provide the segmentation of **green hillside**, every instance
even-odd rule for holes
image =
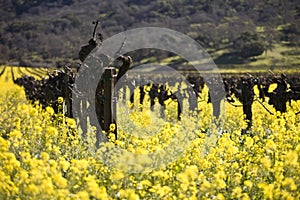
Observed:
[[[9,0],[0,2],[0,63],[28,66],[60,66],[67,62],[78,63],[78,52],[81,46],[87,43],[92,34],[93,26],[92,21],[98,19],[102,22],[98,31],[102,32],[105,38],[126,30],[138,27],[153,26],[170,28],[189,35],[200,43],[213,57],[218,65],[222,67],[243,66],[248,65],[256,67],[265,66],[294,67],[299,65],[300,27],[300,9],[299,2],[295,0],[268,0],[264,1],[258,0],[231,0],[227,1],[221,0],[121,0],[102,1],[94,0]],[[134,52],[135,59],[142,60],[147,56],[156,58],[157,52],[143,52]],[[168,57],[168,53],[160,53]]]

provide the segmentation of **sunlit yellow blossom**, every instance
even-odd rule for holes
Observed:
[[[292,191],[297,189],[297,186],[292,178],[287,177],[287,179],[286,177],[282,183],[283,186],[288,186]]]
[[[124,178],[124,174],[120,171],[118,171],[116,172],[112,174],[111,174],[110,178],[115,181],[117,181],[123,178]]]
[[[100,186],[98,190],[94,192],[96,193],[96,198],[103,200],[109,199],[106,189],[104,186]]]
[[[10,142],[9,141],[4,139],[1,137],[0,138],[0,151],[3,152],[7,151],[10,146]]]
[[[116,146],[117,145],[124,148],[125,144],[125,142],[118,140],[116,140],[115,144],[116,142]]]
[[[18,139],[22,137],[22,133],[18,130],[14,130],[10,132],[9,135],[11,140],[13,140]]]
[[[66,188],[68,185],[68,183],[66,179],[61,176],[61,174],[55,174],[53,177],[53,181],[56,186],[56,187],[61,188]]]
[[[89,195],[87,191],[81,191],[76,194],[77,195],[72,196],[72,199],[77,200],[89,200],[90,199]]]
[[[37,132],[41,132],[43,130],[42,127],[38,126],[40,125],[35,125],[34,128]]]
[[[33,184],[29,184],[26,189],[25,191],[27,191],[25,192],[33,196],[37,195],[39,192],[39,188]]]
[[[267,149],[272,150],[272,151],[276,149],[276,145],[273,140],[269,139],[268,138],[266,145]]]
[[[250,189],[253,187],[253,183],[249,180],[245,180],[247,181],[244,181],[244,185]]]
[[[141,183],[143,186],[148,186],[148,187],[152,186],[152,183],[148,180],[142,180]]]
[[[38,114],[38,109],[34,107],[32,107],[29,111],[29,116],[34,117],[36,117]]]
[[[79,160],[72,160],[71,163],[72,165],[80,170],[83,170],[88,168],[89,164],[89,163],[86,159],[83,159]]]
[[[247,148],[251,148],[253,146],[254,140],[250,137],[247,136],[246,139],[246,144]]]
[[[60,104],[62,104],[64,100],[63,97],[58,97],[57,102]]]
[[[116,125],[114,124],[110,124],[109,128],[111,132],[114,132],[116,128]]]
[[[204,190],[212,188],[211,187],[210,181],[209,183],[208,181],[204,179],[201,185],[200,189],[204,189]]]
[[[48,159],[50,158],[48,153],[44,152],[41,153],[41,158],[46,161],[50,160]]]
[[[71,118],[67,118],[66,123],[67,121],[67,125],[71,128],[76,128],[76,121],[75,120]]]
[[[225,200],[225,198],[223,194],[219,193],[218,193],[216,197],[217,200]]]
[[[48,106],[47,105],[46,110],[50,115],[54,115],[54,111],[52,107]]]
[[[170,188],[167,186],[161,186],[160,184],[156,184],[158,185],[154,185],[151,189],[148,190],[151,192],[159,195],[161,199],[163,197],[172,191],[171,188]]]
[[[227,185],[225,181],[221,179],[217,179],[216,182],[217,187],[218,189],[222,189],[226,188]]]
[[[271,184],[259,183],[258,186],[260,188],[263,190],[265,200],[266,199],[272,199],[273,197],[274,184]]]
[[[234,182],[238,184],[239,184],[243,176],[241,176],[243,175],[239,173],[235,173],[234,176]]]
[[[114,190],[118,189],[120,187],[118,185],[114,184],[113,185],[112,184],[110,188]]]
[[[222,179],[226,178],[226,176],[225,172],[221,169],[219,169],[217,173],[213,176],[215,176],[215,178],[219,178]]]
[[[70,165],[70,163],[68,161],[64,160],[60,160],[59,163],[63,171],[67,171]]]
[[[160,197],[164,197],[165,196],[171,192],[172,192],[172,189],[171,188],[167,186],[163,186],[162,188],[157,191],[157,195],[158,193]]]
[[[251,200],[251,199],[247,193],[243,193],[242,196],[242,198],[240,199],[245,200]]]
[[[58,132],[56,128],[54,127],[49,127],[46,129],[46,133],[52,136],[58,137],[56,136],[58,136]]]
[[[21,119],[20,118],[16,118],[14,121],[14,123],[13,123],[16,129],[19,130],[20,130],[21,126]]]
[[[186,176],[190,178],[190,180],[195,180],[197,178],[198,174],[198,170],[197,166],[193,165],[189,166],[186,168],[184,174],[185,172]]]
[[[50,178],[45,178],[47,179],[43,179],[41,182],[41,188],[43,191],[45,193],[49,195],[52,195],[54,192],[54,186]]]
[[[129,200],[138,200],[140,199],[138,195],[133,191],[135,190],[130,189],[122,190],[124,189],[120,190],[118,194],[116,195],[119,197],[123,199],[124,198],[128,199]]]
[[[232,191],[232,196],[236,198],[240,198],[242,195],[242,189],[239,187],[235,187]]]
[[[299,164],[298,161],[298,155],[296,151],[291,151],[287,153],[285,157],[285,160],[284,160],[287,165],[296,166]]]
[[[271,163],[272,164],[270,159],[268,158],[262,158],[261,161],[262,165],[266,168],[268,169],[271,167]]]
[[[110,140],[112,142],[116,141],[115,140],[115,134],[111,132],[108,134],[109,141]]]

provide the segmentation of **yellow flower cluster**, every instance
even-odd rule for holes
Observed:
[[[97,151],[93,148],[96,132],[91,126],[87,138],[81,138],[75,120],[62,117],[54,113],[52,108],[42,109],[38,104],[32,105],[26,102],[24,95],[20,90],[14,90],[0,98],[0,199],[128,199],[132,200],[143,199],[289,199],[300,199],[300,165],[299,161],[300,151],[300,116],[293,114],[300,109],[299,103],[293,101],[286,114],[270,115],[263,110],[258,103],[254,103],[253,110],[253,126],[251,130],[251,135],[241,135],[241,129],[246,126],[243,120],[242,108],[234,108],[226,104],[225,122],[221,130],[216,127],[211,126],[211,105],[201,102],[199,106],[201,110],[199,119],[183,115],[181,122],[169,121],[165,122],[145,109],[128,109],[123,113],[130,112],[127,118],[121,115],[118,118],[118,141],[113,138],[111,142],[103,143]],[[111,134],[117,126],[111,124]],[[153,163],[158,160],[162,163]]]

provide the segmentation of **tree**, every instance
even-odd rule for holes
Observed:
[[[243,32],[235,41],[234,39],[233,47],[234,51],[241,57],[244,58],[248,58],[261,55],[265,50],[265,46],[263,41],[261,37],[256,33],[252,33],[247,31],[248,32]]]

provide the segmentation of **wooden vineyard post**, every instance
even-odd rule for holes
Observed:
[[[181,119],[183,107],[183,101],[185,96],[182,91],[181,88],[181,82],[179,82],[177,89],[178,94],[176,95],[178,95],[177,98],[177,118],[180,122]]]
[[[64,89],[65,99],[64,99],[66,103],[66,109],[67,107],[66,115],[71,118],[73,118],[72,111],[72,105],[71,101],[72,95],[69,89],[69,76],[67,72],[66,73],[65,75],[64,73],[64,81],[62,82],[66,83],[64,85]]]
[[[116,81],[115,75],[116,73],[116,68],[112,67],[107,67],[109,68],[105,68],[104,75],[104,108],[103,112],[104,122],[104,130],[108,133],[110,130],[110,124],[114,123],[115,124],[116,124],[116,120],[114,119],[116,116],[116,97],[114,97],[114,89]],[[114,131],[115,137],[116,140],[117,138],[117,126]]]
[[[86,137],[88,127],[87,126],[87,121],[88,123],[87,119],[88,115],[87,117],[87,112],[86,110],[88,109],[87,104],[87,98],[84,98],[84,100],[83,98],[81,102],[82,104],[81,110],[84,112],[81,112],[81,126],[84,138],[85,137]]]

